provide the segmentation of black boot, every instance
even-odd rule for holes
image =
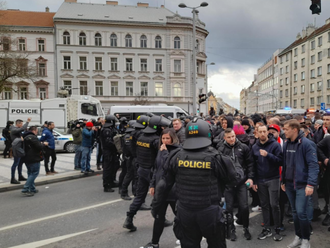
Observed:
[[[115,190],[110,187],[104,187],[104,192],[114,192]]]
[[[10,183],[13,184],[19,184],[21,183],[14,178],[12,178]]]
[[[134,226],[133,221],[133,216],[127,215],[127,217],[123,225],[123,228],[129,229],[132,232],[137,230],[138,229]]]
[[[132,200],[132,198],[127,194],[123,195],[122,193],[121,198],[124,200]]]
[[[26,181],[27,179],[22,175],[20,176],[19,177],[19,181]]]
[[[327,214],[329,212],[328,205],[327,206],[326,204],[322,210],[322,214]]]
[[[143,203],[139,209],[139,210],[143,211],[144,210],[151,210],[151,207],[147,205],[144,203]]]

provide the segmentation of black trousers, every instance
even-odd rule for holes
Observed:
[[[55,163],[57,158],[56,155],[56,153],[54,149],[51,149],[47,147],[45,147],[44,154],[44,164],[46,173],[49,172],[54,172]],[[51,156],[51,165],[49,170],[49,162]]]
[[[127,160],[129,159],[123,156],[123,161],[121,161],[121,172],[119,176],[119,186],[120,190],[122,188],[122,184],[127,173],[127,162],[128,164]]]
[[[158,244],[161,236],[164,229],[164,225],[166,213],[168,206],[170,206],[174,214],[176,215],[176,202],[174,201],[170,201],[164,203],[159,210],[157,217],[154,220],[153,230],[152,241],[153,244]]]
[[[128,211],[127,215],[133,217],[137,212],[141,206],[145,201],[149,188],[150,181],[152,176],[151,169],[147,169],[140,167],[139,167],[137,172],[138,176],[138,181],[137,185],[136,196],[133,200],[132,204],[130,206],[129,213]]]
[[[97,156],[97,165],[101,165],[102,164],[101,160],[103,153],[103,148],[102,150],[101,145],[99,142],[97,148],[98,149]]]
[[[113,187],[113,182],[116,175],[115,174],[115,165],[118,161],[119,163],[118,158],[115,152],[114,151],[104,150],[103,153],[103,187],[105,188],[109,188]]]
[[[243,227],[248,228],[249,226],[249,214],[248,199],[247,188],[245,184],[235,187],[226,187],[225,191],[225,195],[226,207],[227,212],[233,215],[234,201],[235,195],[237,196],[237,200],[239,205],[239,211],[241,219],[243,223]],[[232,222],[232,229],[235,230],[235,226]]]
[[[203,236],[205,237],[209,248],[226,248],[225,231],[225,225],[221,222],[222,216],[222,209],[217,205],[212,205],[209,207],[201,210],[195,211],[190,210],[183,207],[178,203],[177,211],[177,215],[174,222],[174,232],[177,238],[180,240],[182,248],[201,248],[200,244]]]
[[[125,176],[121,185],[121,191],[123,196],[128,194],[128,187],[131,182],[132,184],[132,191],[133,195],[136,195],[137,174],[137,170],[135,165],[133,164],[134,160],[132,157],[127,157],[129,158],[125,159],[125,164],[127,168],[127,172]]]
[[[3,152],[4,157],[5,157],[9,154],[10,148],[13,146],[9,143],[6,143],[5,141],[5,148]]]

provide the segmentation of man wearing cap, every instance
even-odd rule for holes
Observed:
[[[81,163],[81,173],[85,173],[85,174],[89,172],[94,172],[94,171],[90,169],[90,166],[91,154],[94,141],[94,133],[95,127],[94,127],[92,122],[87,122],[85,127],[82,132],[82,141],[81,148],[82,152]]]
[[[329,127],[330,123],[330,115],[329,113],[325,113],[323,117],[323,125],[321,126],[315,131],[314,136],[314,141],[317,145],[324,137],[326,133],[327,134],[328,133],[327,128]],[[321,123],[320,121],[319,123]]]
[[[282,165],[283,157],[281,146],[272,136],[268,137],[268,131],[266,125],[259,125],[256,131],[257,131],[259,139],[252,148],[252,153],[256,164],[255,185],[253,185],[253,189],[258,193],[262,209],[264,223],[264,227],[261,233],[259,234],[258,239],[262,240],[273,235],[270,228],[271,210],[273,215],[275,226],[275,234],[273,238],[276,242],[282,240],[282,236],[280,234],[281,220],[279,202],[280,178],[279,167]],[[274,128],[278,131],[276,126],[272,125],[271,129]]]

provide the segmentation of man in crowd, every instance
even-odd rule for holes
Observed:
[[[22,162],[20,157],[16,156],[14,156],[14,160],[13,164],[11,168],[11,184],[20,184],[19,180],[20,181],[26,181],[26,179],[22,174],[22,166],[23,162]],[[23,126],[23,121],[19,119],[16,120],[15,125],[10,126],[10,136],[13,143],[16,138],[21,139],[22,135],[22,131],[23,133],[27,128],[31,119],[32,118],[28,118],[26,123]],[[17,166],[18,168],[18,180],[15,179],[15,172]]]
[[[25,151],[24,164],[25,162],[28,172],[28,178],[22,190],[22,194],[26,196],[34,196],[35,193],[38,193],[38,191],[35,187],[35,180],[39,174],[40,168],[40,163],[43,159],[43,144],[48,147],[48,142],[44,141],[42,145],[37,136],[38,132],[38,128],[35,126],[31,126],[28,130],[23,136],[24,137]]]
[[[56,160],[57,159],[55,149],[55,139],[53,134],[53,130],[55,127],[55,125],[53,121],[48,121],[47,123],[47,127],[43,128],[42,134],[40,140],[42,142],[47,141],[48,145],[44,147],[44,163],[46,174],[47,175],[51,175],[59,173],[54,169]],[[49,160],[51,156],[51,166],[49,170]]]
[[[283,149],[283,157],[282,188],[286,193],[289,199],[292,209],[295,231],[295,237],[292,243],[288,245],[288,248],[296,247],[300,245],[301,248],[310,248],[310,243],[309,243],[311,231],[310,228],[310,214],[313,210],[312,200],[311,196],[316,189],[319,169],[316,149],[312,142],[304,137],[304,133],[300,129],[300,123],[296,120],[289,120],[284,123],[284,130],[287,140],[284,144]]]
[[[4,158],[7,158],[7,154],[9,158],[11,157],[10,153],[11,145],[12,141],[10,135],[10,127],[12,126],[14,122],[12,121],[7,121],[7,123],[6,127],[2,130],[2,135],[4,139],[5,137],[5,150],[3,152]]]
[[[91,154],[94,142],[94,133],[95,127],[94,127],[92,122],[87,122],[85,127],[82,132],[82,144],[81,148],[82,152],[81,165],[81,173],[85,173],[85,174],[89,172],[94,172],[91,168],[90,166]]]
[[[268,131],[266,125],[261,125],[256,129],[259,138],[255,145],[253,145],[252,150],[253,157],[256,164],[255,183],[252,188],[258,193],[260,200],[264,223],[264,228],[257,238],[261,240],[273,235],[270,228],[271,210],[273,215],[275,226],[275,234],[273,238],[276,241],[282,241],[282,236],[280,235],[281,219],[279,203],[280,187],[280,176],[279,169],[282,164],[282,160],[283,158],[281,145],[272,136],[268,137]]]
[[[82,141],[82,130],[79,123],[77,123],[76,126],[72,132],[73,140],[74,145],[75,143],[75,150],[74,165],[74,169],[77,170],[81,170],[81,163],[82,151],[81,147]]]
[[[180,144],[184,144],[183,143],[185,140],[185,129],[182,125],[182,123],[180,119],[173,119],[172,121],[173,127],[176,132],[177,135],[179,139]]]

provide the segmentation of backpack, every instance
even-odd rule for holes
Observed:
[[[124,138],[124,134],[116,134],[113,139],[114,141],[114,143],[118,153],[121,154],[123,153]]]
[[[12,141],[12,146],[13,156],[16,157],[24,157],[25,155],[25,147],[24,142],[20,139],[22,138],[15,138],[13,142]]]

